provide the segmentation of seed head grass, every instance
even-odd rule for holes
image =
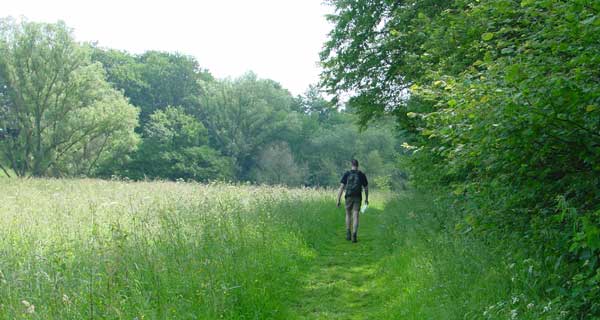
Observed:
[[[286,318],[285,301],[298,290],[298,277],[314,256],[314,249],[305,239],[317,242],[327,224],[319,221],[326,218],[323,203],[333,203],[333,191],[240,185],[157,182],[125,182],[94,180],[0,179],[1,198],[0,207],[0,318],[78,319],[87,318],[161,319],[174,318],[197,319],[232,318],[260,319],[269,318]]]

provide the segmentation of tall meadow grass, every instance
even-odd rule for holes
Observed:
[[[289,318],[286,301],[299,290],[299,278],[314,256],[314,247],[324,235],[331,233],[332,216],[324,213],[331,210],[333,193],[321,190],[235,185],[162,182],[121,182],[96,180],[0,179],[0,319],[78,319],[87,318],[136,319],[204,319],[225,318],[248,319]]]
[[[551,319],[568,319],[568,315],[544,291],[543,278],[533,260],[517,255],[520,243],[503,243],[477,234],[472,230],[461,226],[464,218],[459,211],[460,206],[454,207],[451,202],[438,195],[408,192],[387,203],[386,214],[381,216],[380,250],[383,257],[378,264],[378,282],[384,292],[380,295],[388,297],[380,313],[372,319]]]

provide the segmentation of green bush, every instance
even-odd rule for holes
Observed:
[[[600,67],[600,5],[592,1],[525,0],[441,1],[416,1],[410,4],[362,0],[351,2],[331,1],[337,10],[330,18],[336,26],[321,56],[324,67],[323,82],[333,94],[352,94],[349,104],[358,111],[364,124],[385,114],[395,115],[400,130],[407,135],[406,147],[412,155],[410,161],[412,182],[423,190],[442,189],[444,193],[452,193],[465,213],[462,223],[483,239],[501,244],[519,241],[522,245],[512,247],[516,253],[534,261],[543,280],[538,289],[547,291],[575,318],[600,317],[599,265],[600,239],[600,147]]]

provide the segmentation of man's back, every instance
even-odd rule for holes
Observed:
[[[358,170],[351,170],[345,172],[340,182],[345,185],[345,197],[349,197],[351,196],[358,197],[362,197],[362,189],[368,185],[367,177],[362,171]]]

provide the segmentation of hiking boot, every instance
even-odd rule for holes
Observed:
[[[357,234],[356,232],[352,234],[352,242],[355,243],[357,242]]]
[[[351,232],[352,231],[348,230],[347,229],[346,240],[350,241],[351,239]]]

